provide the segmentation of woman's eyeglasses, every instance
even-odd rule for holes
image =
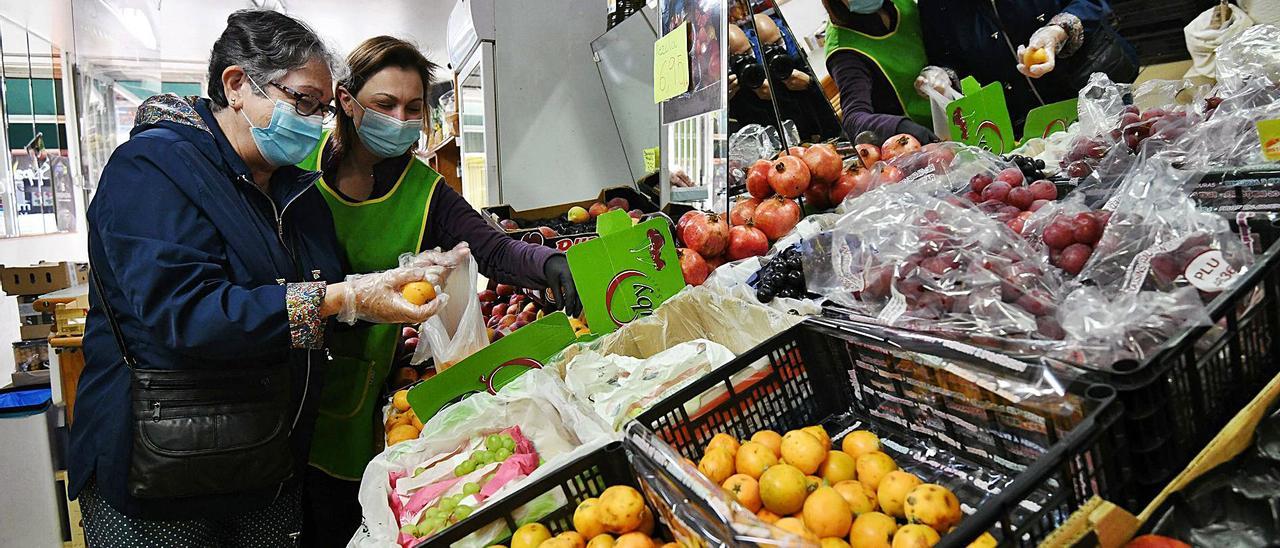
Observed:
[[[336,115],[336,108],[329,104],[323,103],[315,96],[298,91],[275,81],[272,81],[268,83],[277,88],[294,99],[294,104],[296,112],[303,116],[311,116],[319,114],[323,116],[325,122],[331,121]]]

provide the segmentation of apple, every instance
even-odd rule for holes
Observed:
[[[573,206],[567,213],[567,219],[571,222],[578,224],[584,223],[592,218],[587,209],[580,206]]]
[[[624,210],[630,210],[631,208],[629,202],[626,198],[620,197],[616,197],[609,200],[606,204],[609,208],[618,208]]]
[[[607,206],[603,203],[598,201],[590,205],[589,210],[587,210],[591,218],[595,218],[609,210]]]
[[[510,219],[503,219],[499,222],[499,226],[503,229],[508,231],[512,231],[519,230],[519,225],[514,221]]]

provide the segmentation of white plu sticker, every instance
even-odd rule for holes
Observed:
[[[890,287],[892,295],[889,301],[877,316],[878,320],[887,325],[893,325],[896,320],[906,311],[907,306],[905,298],[892,284]]]
[[[1231,266],[1220,250],[1215,249],[1204,252],[1189,262],[1183,274],[1190,284],[1202,291],[1211,292],[1217,292],[1226,288],[1240,274],[1238,270]]]

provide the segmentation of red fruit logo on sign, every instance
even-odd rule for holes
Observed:
[[[497,374],[504,369],[512,367],[521,367],[529,369],[540,369],[544,366],[538,361],[531,358],[514,358],[495,367],[487,376],[483,375],[479,378],[479,382],[485,385],[488,393],[492,394],[496,394],[497,390],[495,383]]]
[[[622,314],[615,310],[614,303],[616,294],[626,281],[632,278],[645,278],[644,273],[634,270],[625,270],[617,274],[610,282],[606,291],[605,306],[611,319],[616,326],[622,326],[638,318],[652,314],[654,304],[650,295],[654,294],[654,289],[638,280],[633,281],[629,284],[632,288],[635,300],[635,304],[625,307]]]
[[[1043,131],[1042,138],[1047,138],[1054,130],[1056,126],[1063,131],[1067,131],[1068,125],[1064,119],[1058,118],[1048,123]]]
[[[666,240],[657,229],[650,229],[646,232],[650,242],[649,248],[649,252],[655,266],[656,270],[661,271],[666,265],[665,261],[661,256],[661,250],[666,244]]]
[[[956,125],[960,130],[961,132],[960,139],[968,139],[969,134],[967,122],[964,117],[962,108],[957,107],[953,112],[952,117],[952,123]]]

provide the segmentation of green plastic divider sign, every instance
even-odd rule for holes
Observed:
[[[970,77],[961,82],[965,96],[950,103],[947,107],[947,115],[951,138],[966,144],[986,148],[999,155],[1013,149],[1015,144],[1012,126],[1002,87],[999,81],[978,89],[976,81]]]
[[[410,406],[421,420],[426,421],[446,406],[477,393],[495,394],[499,389],[529,370],[542,368],[546,361],[575,341],[575,335],[564,312],[556,312],[523,327],[484,348],[431,378],[412,387],[407,395]]]
[[[1266,159],[1270,161],[1280,161],[1280,119],[1275,119],[1271,120],[1265,120],[1257,122],[1257,129],[1261,145],[1261,149]]]
[[[677,96],[688,91],[690,81],[688,50],[688,23],[686,22],[654,42],[654,102],[658,103]]]
[[[680,291],[685,285],[673,238],[667,220],[656,218],[610,233],[602,229],[600,238],[575,245],[566,253],[579,295],[582,301],[587,322],[593,333],[609,333],[637,319],[650,315],[660,304]],[[596,219],[598,224],[609,215],[625,214],[621,212],[611,212]]]
[[[1022,142],[1034,138],[1044,138],[1054,133],[1065,130],[1078,119],[1078,98],[1048,104],[1031,110],[1027,115],[1022,136]]]

